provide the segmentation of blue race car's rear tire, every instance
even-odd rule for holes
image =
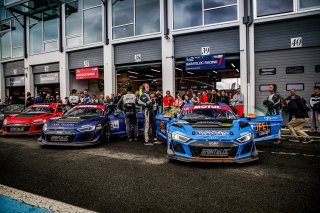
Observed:
[[[101,134],[101,143],[104,144],[109,143],[110,141],[110,136],[111,132],[109,124],[106,124],[103,129],[103,130]]]

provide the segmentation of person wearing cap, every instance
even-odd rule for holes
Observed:
[[[311,132],[315,132],[316,131],[320,132],[320,126],[319,128],[320,120],[320,86],[315,86],[314,89],[314,94],[311,95],[310,100],[310,106],[312,111],[311,112]]]
[[[138,139],[138,121],[136,111],[136,106],[138,101],[136,96],[133,92],[133,89],[130,85],[127,89],[127,94],[126,94],[120,98],[121,99],[117,102],[117,106],[118,110],[122,105],[125,113],[125,118],[126,130],[129,142],[132,142],[133,140],[137,141]]]

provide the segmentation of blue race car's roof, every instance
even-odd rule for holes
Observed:
[[[188,106],[203,105],[213,105],[224,106],[228,106],[228,105],[224,103],[219,102],[217,103],[199,103],[195,104],[193,103],[188,103],[183,106]]]

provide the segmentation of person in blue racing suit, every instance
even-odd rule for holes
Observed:
[[[153,104],[151,99],[149,95],[149,84],[145,83],[142,86],[142,92],[140,95],[138,103],[141,106],[144,113],[145,120],[144,125],[144,133],[145,145],[153,145],[157,143],[156,132],[156,123],[155,114],[153,110]],[[149,138],[149,132],[151,126],[153,141],[155,142],[150,141]]]
[[[136,113],[136,106],[138,101],[136,96],[137,95],[133,94],[133,90],[132,87],[128,87],[127,90],[127,94],[121,97],[117,104],[117,108],[120,108],[118,107],[123,106],[125,114],[125,118],[126,130],[128,137],[128,141],[131,142],[132,142],[133,137],[136,142],[138,139],[138,119]]]

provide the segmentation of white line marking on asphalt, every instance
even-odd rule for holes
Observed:
[[[299,155],[307,157],[320,157],[320,155],[305,154],[301,153],[295,153],[279,152],[275,152],[271,151],[273,152],[261,151],[257,151],[260,153],[268,153],[282,155],[288,155],[295,156]]]
[[[78,207],[71,205],[58,201],[40,196],[20,190],[0,184],[0,194],[5,195],[3,196],[9,197],[15,200],[21,201],[27,204],[49,210],[50,211],[62,213],[64,212],[69,213],[93,213],[93,211],[91,211]]]
[[[124,160],[135,161],[143,163],[155,165],[159,165],[163,164],[167,162],[167,159],[164,157],[152,157],[144,155],[141,155],[123,152],[116,152],[114,151],[106,150],[103,148],[98,148],[100,149],[92,150],[85,150],[83,153],[91,155],[107,157],[109,158],[116,159]]]

